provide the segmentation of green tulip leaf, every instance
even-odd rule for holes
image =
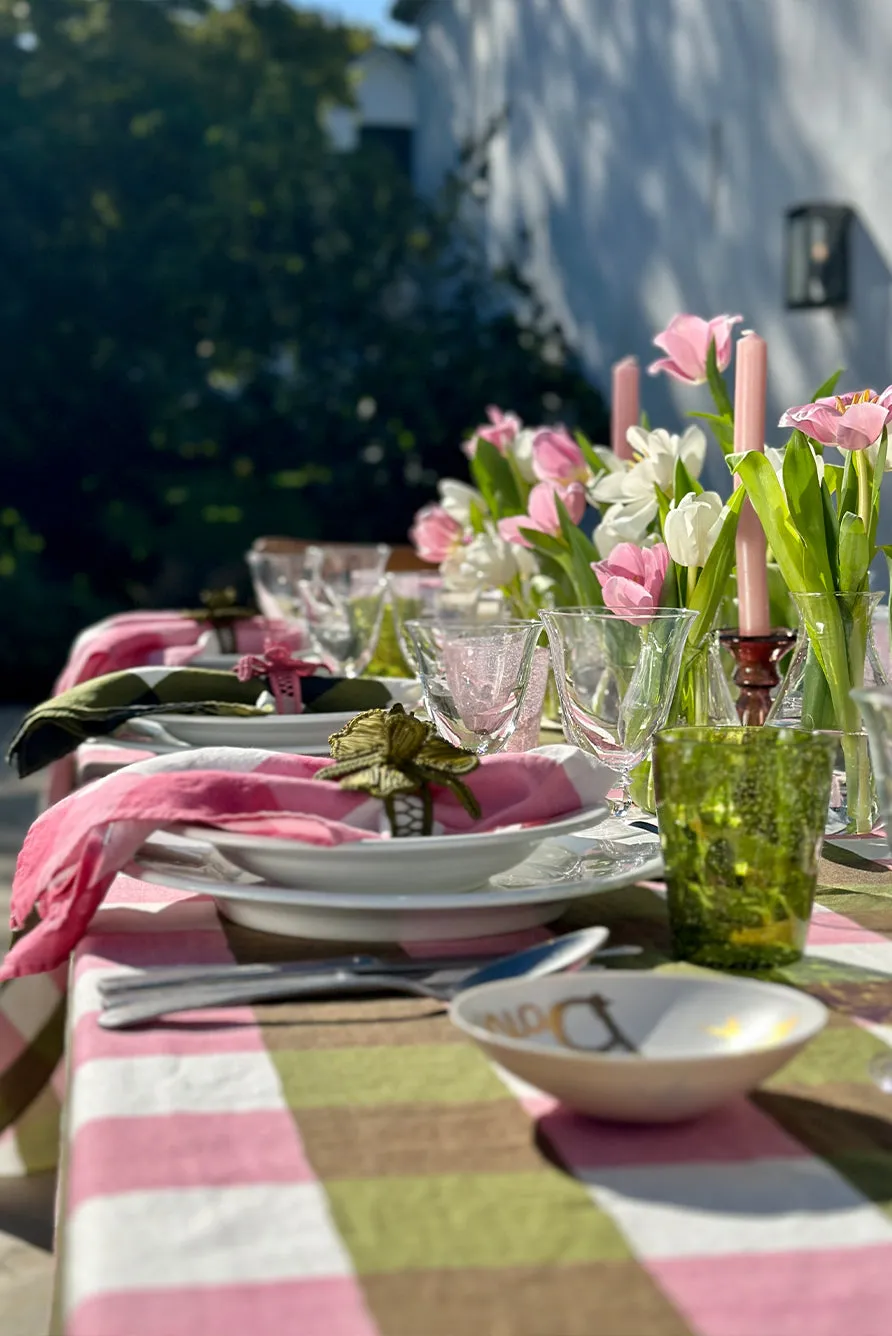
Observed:
[[[800,534],[819,582],[814,587],[831,592],[835,587],[825,531],[823,503],[814,452],[803,434],[797,431],[793,435],[784,453],[783,480],[791,521]]]
[[[785,493],[769,460],[760,451],[751,451],[728,460],[729,466],[739,477],[765,532],[768,544],[785,582],[790,590],[801,591],[821,587],[817,582],[810,584],[808,578],[808,554],[802,539],[792,521]]]
[[[702,493],[704,489],[691,475],[681,458],[676,459],[674,478],[674,499],[676,507],[684,495],[692,494],[698,495]]]
[[[599,554],[593,544],[570,518],[562,501],[556,495],[555,500],[562,536],[569,550],[572,564],[571,576],[582,606],[603,606],[603,597],[600,584],[592,568],[592,563],[599,560]]]
[[[844,471],[842,466],[836,465],[825,464],[823,480],[831,495],[841,492],[843,474]]]
[[[702,569],[693,592],[688,600],[688,606],[699,613],[690,633],[687,645],[691,651],[699,648],[706,636],[713,628],[718,610],[725,595],[729,579],[735,563],[736,550],[735,543],[740,514],[746,495],[744,488],[740,487],[732,495],[726,506],[724,519],[712,549]]]
[[[846,512],[858,513],[858,483],[854,460],[853,452],[849,451],[846,456],[843,468],[842,480],[838,495],[837,511],[840,517]]]
[[[568,548],[561,540],[540,531],[521,527],[519,531],[524,538],[533,546],[536,551],[551,556],[554,560],[562,561],[568,557]]]
[[[718,442],[724,454],[727,455],[734,451],[734,431],[733,416],[721,416],[717,414],[699,411],[691,411],[689,416],[709,423]]]
[[[831,567],[831,572],[835,587],[839,588],[839,524],[837,515],[833,506],[831,493],[826,481],[826,470],[825,478],[821,485],[821,495],[826,544]]]
[[[580,429],[574,433],[575,440],[581,451],[586,463],[596,477],[608,471],[607,466],[597,453],[588,438]]]
[[[475,484],[483,496],[489,509],[494,517],[499,518],[524,513],[525,506],[510,465],[506,459],[491,442],[478,437],[475,454],[470,463],[470,470]]]
[[[888,448],[888,429],[884,427],[878,450],[876,462],[874,466],[871,493],[871,507],[870,522],[868,538],[871,549],[874,548],[879,514],[881,487],[884,475]]]
[[[734,412],[724,379],[718,367],[717,360],[715,339],[711,338],[708,351],[706,369],[708,383],[720,417],[733,424]]]

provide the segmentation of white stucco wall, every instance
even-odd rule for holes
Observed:
[[[430,0],[419,22],[417,176],[423,187],[434,188],[462,139],[481,134],[489,119],[507,108],[508,124],[493,146],[486,230],[495,255],[516,246],[524,230],[530,235],[529,271],[596,380],[604,384],[611,361],[632,351],[648,362],[651,336],[680,308],[704,315],[737,311],[770,342],[770,420],[789,403],[801,402],[839,364],[848,368],[844,384],[886,386],[892,376],[892,0]],[[847,312],[787,312],[784,308],[783,218],[787,207],[804,202],[848,203],[855,208],[851,306]],[[655,422],[677,422],[689,408],[708,406],[703,393],[644,378],[643,402]]]

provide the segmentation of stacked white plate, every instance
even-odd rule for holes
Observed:
[[[148,740],[154,724],[177,742],[190,747],[224,746],[267,749],[312,755],[329,755],[329,737],[343,728],[360,711],[352,710],[341,712],[317,713],[309,712],[293,715],[238,716],[166,713],[159,712],[143,722],[135,720],[127,728],[132,732],[144,727]],[[392,700],[410,709],[419,703],[421,696],[420,684],[414,679],[368,679],[383,683],[390,691]]]
[[[308,755],[329,755],[328,739],[355,717],[356,711],[349,712],[288,715],[241,716],[163,713],[151,716],[165,731],[178,741],[192,747],[240,747],[297,752]]]
[[[596,857],[586,857],[588,832],[604,817],[603,807],[557,822],[480,834],[367,841],[327,848],[206,828],[189,828],[181,835],[156,835],[139,853],[135,874],[156,884],[212,896],[223,916],[246,927],[283,936],[334,941],[394,943],[451,941],[491,936],[541,925],[558,918],[573,901],[633,882],[658,877],[663,868],[651,841],[602,844]]]

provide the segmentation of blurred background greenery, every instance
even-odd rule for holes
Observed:
[[[369,36],[282,3],[237,3],[224,10],[197,0],[0,0],[0,459],[0,699],[33,699],[46,691],[76,630],[97,617],[131,606],[188,606],[207,584],[243,581],[242,554],[259,533],[338,539],[403,541],[414,510],[433,494],[438,474],[465,475],[459,444],[490,402],[514,409],[526,420],[583,423],[594,440],[605,439],[604,407],[514,271],[491,275],[466,226],[485,152],[469,144],[461,172],[436,200],[421,200],[387,147],[367,145],[345,154],[332,148],[323,129],[326,108],[351,101],[350,63]]]

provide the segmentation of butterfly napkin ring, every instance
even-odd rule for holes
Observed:
[[[266,678],[276,702],[276,709],[279,714],[302,714],[303,706],[300,679],[314,675],[320,665],[292,657],[291,649],[283,644],[266,640],[262,655],[245,655],[239,660],[235,670],[239,681],[246,682],[256,677]]]
[[[433,800],[430,785],[439,785],[449,789],[472,817],[479,818],[481,811],[476,797],[461,777],[477,768],[480,759],[474,754],[463,750],[440,738],[431,724],[406,713],[401,705],[395,704],[389,710],[375,709],[361,713],[328,740],[334,764],[319,771],[316,778],[339,783],[343,789],[367,793],[383,802],[393,836],[431,835],[433,820]]]

